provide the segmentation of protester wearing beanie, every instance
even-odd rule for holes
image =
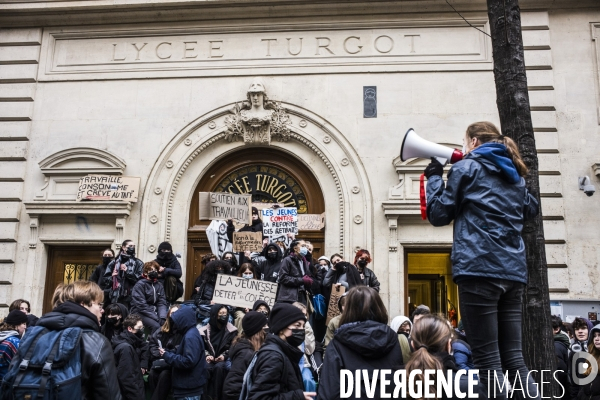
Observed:
[[[248,393],[248,400],[266,400],[283,398],[294,399],[304,399],[308,396],[316,396],[316,393],[305,393],[301,372],[298,364],[304,353],[297,347],[304,341],[304,326],[306,319],[302,311],[293,305],[285,303],[276,303],[272,310],[269,319],[270,334],[268,334],[264,344],[258,352],[255,364],[251,372],[251,377],[253,384]]]
[[[165,290],[165,296],[169,306],[174,303],[177,299],[183,295],[183,284],[181,280],[182,273],[182,269],[180,264],[173,252],[172,245],[168,242],[163,242],[159,244],[157,253],[156,262],[160,265],[158,273],[158,280],[163,286]]]
[[[17,353],[21,338],[26,329],[27,319],[27,315],[19,310],[14,310],[9,313],[4,322],[0,324],[0,381],[8,371],[9,366],[13,357]]]
[[[223,400],[238,400],[242,387],[244,375],[255,354],[265,341],[267,320],[266,316],[262,313],[254,311],[250,311],[242,318],[242,324],[243,332],[236,337],[230,349],[231,368],[225,380],[223,391]]]

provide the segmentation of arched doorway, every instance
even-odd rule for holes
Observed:
[[[194,191],[190,206],[187,236],[186,296],[192,292],[194,280],[202,272],[201,260],[203,255],[211,252],[205,230],[211,221],[199,219],[199,193],[228,191],[234,193],[251,193],[253,202],[278,202],[290,207],[297,207],[300,214],[322,214],[325,210],[325,202],[321,187],[315,177],[304,163],[293,155],[274,148],[252,147],[238,150],[224,155],[218,160],[204,173]],[[325,228],[318,231],[299,231],[299,237],[310,241],[314,246],[313,257],[323,256],[325,240]]]

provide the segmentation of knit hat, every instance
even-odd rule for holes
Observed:
[[[291,304],[285,303],[276,303],[273,308],[270,315],[269,322],[270,332],[276,334],[283,330],[293,323],[299,320],[306,321],[306,318],[301,310],[295,306]]]
[[[162,252],[160,251],[163,250],[167,250],[171,252],[172,252],[172,247],[170,243],[168,242],[163,242],[159,244],[158,249],[158,253]]]
[[[8,325],[17,326],[27,322],[28,321],[27,316],[26,314],[19,310],[12,310],[8,315],[5,320]]]
[[[246,337],[250,337],[262,330],[267,323],[267,319],[265,315],[259,312],[254,311],[250,311],[246,313],[242,320],[242,326],[244,333]]]

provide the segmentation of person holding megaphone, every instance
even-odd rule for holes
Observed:
[[[490,385],[488,393],[491,397],[502,398],[509,397],[502,372],[507,370],[514,396],[518,398],[541,398],[537,387],[526,366],[522,354],[521,326],[522,322],[522,296],[527,280],[527,268],[524,242],[521,236],[524,221],[535,217],[539,211],[538,200],[527,190],[524,178],[528,171],[513,140],[499,132],[495,125],[489,122],[477,122],[468,126],[464,140],[464,159],[454,164],[448,173],[447,184],[442,180],[443,166],[435,157],[425,170],[427,181],[427,217],[433,226],[445,226],[454,221],[454,238],[452,252],[453,278],[459,287],[460,310],[476,367],[483,384]]]

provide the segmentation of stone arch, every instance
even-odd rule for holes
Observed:
[[[370,184],[364,167],[356,151],[344,135],[325,119],[307,110],[292,104],[282,103],[291,119],[290,140],[286,142],[272,141],[271,147],[294,155],[315,175],[324,193],[326,209],[326,254],[340,251],[347,255],[357,247],[373,247],[373,231],[372,220],[373,208]],[[140,256],[150,259],[161,241],[168,240],[186,256],[186,232],[189,217],[188,210],[194,189],[203,175],[217,159],[241,148],[257,148],[253,145],[246,145],[242,142],[229,142],[225,140],[225,117],[229,115],[233,104],[229,104],[206,114],[189,123],[169,142],[156,161],[146,183],[141,208],[139,251]]]

